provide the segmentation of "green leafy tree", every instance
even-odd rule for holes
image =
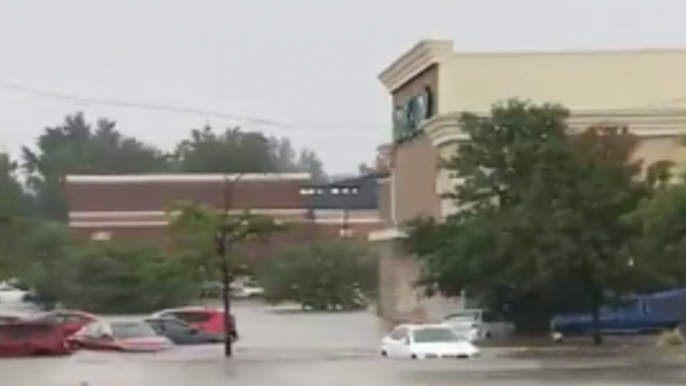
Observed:
[[[641,280],[639,284],[641,289],[645,291],[653,291],[686,286],[686,182],[682,176],[682,180],[672,185],[661,185],[652,198],[644,202],[632,217],[633,221],[641,227],[641,236],[637,241],[632,263],[632,268],[640,273]]]
[[[244,132],[237,128],[230,128],[217,134],[207,125],[203,130],[193,130],[190,138],[183,141],[177,146],[176,155],[179,169],[184,172],[197,173],[262,173],[273,172],[278,169],[269,139],[261,133],[255,132]]]
[[[323,167],[323,163],[313,151],[305,149],[300,152],[298,162],[298,170],[305,172],[310,173],[314,181],[322,182],[328,178],[327,177]]]
[[[283,230],[284,226],[270,217],[252,214],[248,211],[236,214],[225,215],[211,207],[193,202],[181,202],[172,206],[168,212],[170,247],[174,252],[186,261],[193,270],[203,281],[216,280],[219,276],[219,271],[223,263],[228,264],[232,276],[240,273],[248,263],[241,253],[241,247],[252,241],[268,239],[272,235]],[[229,253],[225,260],[218,256],[217,235],[223,228],[226,232],[229,243]]]
[[[261,279],[266,291],[266,300],[276,304],[289,301],[300,303],[303,308],[315,310],[356,309],[366,306],[368,300],[375,295],[377,280],[377,260],[364,245],[347,242],[321,242],[306,246],[292,247],[285,250],[268,266]]]
[[[67,304],[96,312],[117,313],[149,312],[157,309],[185,304],[194,299],[198,292],[199,283],[184,261],[176,259],[159,249],[149,247],[120,245],[108,243],[94,243],[80,250],[73,280],[74,290],[65,300]]]
[[[452,195],[458,211],[441,223],[428,219],[420,219],[411,224],[407,246],[421,259],[424,268],[420,283],[430,293],[439,292],[449,296],[457,296],[464,290],[484,304],[509,314],[523,331],[546,329],[550,316],[556,312],[589,310],[597,317],[600,307],[610,299],[630,290],[633,284],[628,244],[636,234],[636,228],[624,219],[650,191],[649,184],[638,179],[641,164],[630,160],[637,141],[626,129],[613,127],[592,127],[580,133],[571,131],[566,122],[569,113],[562,107],[550,105],[538,106],[516,101],[494,106],[489,117],[462,114],[459,124],[471,139],[459,145],[457,153],[446,165],[460,181]],[[596,332],[596,341],[600,343],[600,335]]]
[[[18,218],[14,220],[13,231],[18,241],[14,246],[21,255],[21,259],[16,259],[12,265],[13,277],[17,278],[27,287],[34,291],[38,303],[48,309],[70,298],[74,293],[74,275],[77,265],[78,246],[72,238],[68,230],[63,224],[35,219]]]
[[[31,198],[24,190],[16,175],[17,167],[16,163],[12,161],[7,154],[0,153],[0,279],[10,274],[11,266],[18,260],[22,258],[22,254],[19,242],[23,235],[19,233],[18,224],[21,220],[32,214],[32,202]]]
[[[23,166],[28,175],[28,186],[36,195],[40,213],[50,219],[65,220],[68,211],[66,198],[63,189],[64,179],[67,174],[120,174],[167,171],[171,168],[167,156],[158,150],[133,138],[124,136],[116,130],[116,124],[106,119],[100,119],[94,127],[86,121],[81,112],[67,117],[65,122],[59,126],[47,128],[37,140],[37,149],[23,148]]]
[[[316,179],[325,176],[322,163],[314,152],[307,150],[301,151],[300,158],[296,158],[296,153],[289,139],[283,138],[268,137],[259,132],[246,132],[238,128],[229,128],[221,132],[215,132],[211,127],[207,126],[200,130],[193,130],[190,137],[179,144],[176,149],[175,156],[178,169],[184,172],[199,173],[263,173],[286,172],[311,172]]]

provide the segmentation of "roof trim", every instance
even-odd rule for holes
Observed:
[[[117,228],[163,228],[169,226],[169,221],[165,220],[138,221],[132,220],[115,221],[107,220],[105,221],[70,221],[69,226],[72,229],[92,229],[105,230]],[[380,218],[374,217],[367,217],[357,218],[353,217],[346,220],[339,218],[316,218],[311,220],[303,218],[286,219],[284,220],[278,219],[274,220],[281,223],[306,223],[327,224],[342,225],[346,223],[351,225],[358,224],[380,224],[383,222]]]
[[[379,79],[386,87],[391,92],[395,91],[415,76],[430,66],[446,59],[453,55],[453,42],[450,40],[422,40],[411,49],[394,62],[379,75]]]
[[[581,129],[596,125],[626,125],[631,133],[640,138],[675,137],[686,134],[686,111],[677,109],[647,109],[638,111],[617,109],[571,110],[570,117],[566,120],[572,129]],[[430,139],[434,147],[439,147],[449,143],[469,140],[469,136],[460,129],[459,120],[460,112],[451,113],[438,115],[425,122],[420,128]],[[487,116],[487,113],[477,113],[477,115]]]
[[[246,173],[244,174],[133,174],[111,175],[67,175],[65,180],[69,183],[101,183],[105,184],[128,183],[144,183],[167,182],[217,182],[226,181],[230,182],[237,181],[273,181],[296,180],[310,180],[312,176],[308,173]]]

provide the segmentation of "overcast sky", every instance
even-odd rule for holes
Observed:
[[[0,0],[0,82],[77,96],[186,107],[260,118],[290,124],[262,126],[238,120],[168,112],[138,110],[47,98],[0,87],[0,143],[16,155],[21,145],[31,144],[46,126],[59,124],[66,114],[83,110],[89,119],[107,117],[116,120],[121,131],[164,148],[170,148],[191,129],[208,123],[216,127],[239,125],[273,134],[289,136],[296,146],[315,149],[330,172],[354,172],[359,163],[373,160],[376,146],[390,138],[389,96],[376,78],[381,70],[420,39],[432,37],[453,39],[459,51],[498,51],[668,47],[686,47],[686,0],[242,0]]]

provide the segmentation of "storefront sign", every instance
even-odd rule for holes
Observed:
[[[425,87],[422,92],[414,96],[403,104],[394,108],[394,141],[400,141],[412,137],[417,134],[422,123],[433,115],[433,97],[430,87]]]

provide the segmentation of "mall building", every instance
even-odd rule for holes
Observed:
[[[285,225],[285,230],[272,235],[267,239],[241,243],[238,250],[249,259],[268,258],[286,246],[309,243],[315,240],[345,238],[367,239],[369,233],[383,227],[377,208],[378,201],[376,175],[365,175],[334,179],[324,182],[314,181],[309,173],[281,173],[249,174],[147,174],[125,175],[70,175],[66,178],[65,189],[69,204],[69,225],[73,233],[82,240],[107,241],[130,244],[165,245],[169,240],[169,215],[175,204],[183,202],[195,202],[222,211],[226,208],[232,213],[248,212],[271,217]]]
[[[369,235],[381,252],[380,314],[392,320],[433,319],[457,303],[444,299],[424,299],[412,284],[417,277],[418,269],[416,262],[404,254],[400,246],[403,234],[399,227],[404,222],[421,215],[442,219],[454,210],[452,201],[441,198],[442,194],[451,190],[454,184],[447,172],[438,169],[438,162],[453,155],[459,142],[470,139],[460,130],[458,116],[464,112],[487,114],[493,104],[512,98],[541,103],[558,103],[571,110],[570,125],[581,128],[600,123],[627,126],[640,140],[635,157],[644,160],[644,166],[659,160],[669,160],[683,166],[686,162],[686,149],[682,145],[681,138],[686,132],[686,50],[653,49],[618,51],[540,52],[513,53],[472,53],[456,51],[451,40],[427,40],[419,43],[400,57],[380,74],[380,80],[390,93],[393,115],[392,142],[380,148],[380,156],[386,160],[388,177],[380,180],[380,209],[386,228]]]

